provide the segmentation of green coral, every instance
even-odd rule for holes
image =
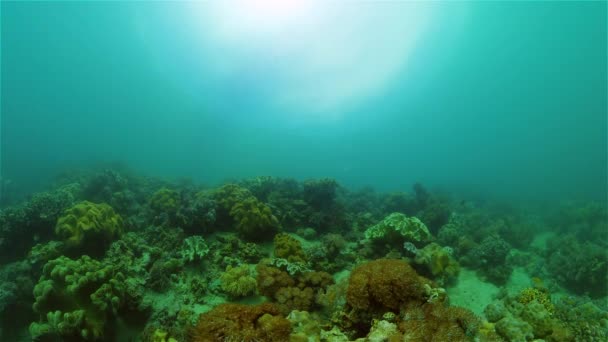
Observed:
[[[173,190],[166,188],[162,188],[157,191],[151,196],[149,204],[151,209],[157,214],[165,213],[174,215],[177,211],[179,207],[180,203],[180,197],[179,193]]]
[[[225,211],[230,212],[233,207],[240,202],[248,198],[253,196],[251,192],[247,189],[236,184],[229,183],[224,185],[215,191],[213,196],[217,202]]]
[[[66,210],[63,216],[59,218],[56,225],[55,232],[58,236],[62,237],[67,247],[73,247],[85,249],[89,252],[97,250],[99,245],[107,244],[122,234],[123,228],[123,220],[110,206],[104,203],[97,204],[87,201],[83,201]]]
[[[251,271],[248,265],[243,265],[236,267],[228,266],[225,271],[220,277],[221,287],[222,291],[234,298],[247,296],[255,293],[256,289],[256,280],[253,276]]]
[[[416,252],[415,263],[424,265],[433,277],[438,277],[444,282],[450,278],[456,277],[460,271],[460,267],[457,261],[452,256],[449,248],[443,247],[436,243],[431,243]]]
[[[40,243],[33,246],[28,255],[28,259],[31,264],[44,264],[49,260],[57,258],[63,254],[63,250],[64,244],[59,241],[50,241],[46,243]]]
[[[284,233],[280,233],[274,236],[274,256],[277,258],[281,258],[293,263],[307,263],[307,258],[301,244],[298,240],[288,234]]]
[[[250,196],[244,200],[234,205],[230,211],[230,214],[235,221],[236,228],[239,235],[246,239],[253,240],[260,240],[273,235],[279,230],[280,226],[279,222],[267,205],[261,202],[254,197]]]
[[[408,241],[414,243],[422,243],[430,241],[433,237],[424,223],[415,217],[408,217],[401,213],[396,212],[389,215],[377,224],[369,228],[365,232],[365,238],[371,240],[376,240],[391,241],[396,239],[401,242]]]
[[[226,184],[215,191],[214,198],[219,205],[218,218],[219,224],[223,224],[226,226],[234,226],[241,237],[248,240],[257,241],[264,239],[275,234],[279,230],[280,226],[278,219],[274,216],[270,207],[256,198],[249,190],[236,184]]]
[[[187,262],[192,262],[196,260],[202,260],[209,252],[209,248],[201,236],[193,236],[185,239],[183,243],[182,248],[180,252],[182,259]]]
[[[174,338],[169,336],[168,332],[158,329],[156,329],[152,337],[152,342],[176,342],[178,341]]]
[[[41,315],[42,320],[31,324],[30,331],[33,336],[55,336],[67,340],[103,340],[107,325],[125,302],[127,296],[125,285],[125,276],[116,270],[114,266],[92,259],[85,255],[75,261],[64,256],[50,261],[44,266],[42,276],[33,291],[35,299],[33,310]]]

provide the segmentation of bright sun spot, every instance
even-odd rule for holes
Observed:
[[[313,2],[302,0],[259,0],[239,1],[226,1],[225,9],[232,12],[241,24],[248,27],[253,30],[266,31],[266,33],[271,33],[275,30],[281,30],[298,21],[298,17],[302,17],[313,8]],[[238,9],[233,8],[238,5]]]
[[[355,104],[380,94],[403,70],[408,59],[431,19],[434,5],[429,3],[410,2],[272,0],[227,0],[197,3],[193,12],[197,13],[206,47],[211,46],[218,56],[211,68],[218,75],[227,79],[239,78],[249,80],[258,78],[266,83],[275,82],[276,90],[268,100],[286,108],[297,108],[299,112],[312,117],[339,117]]]

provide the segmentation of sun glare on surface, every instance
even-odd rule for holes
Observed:
[[[197,13],[206,47],[212,46],[215,53],[219,55],[213,70],[224,74],[227,79],[239,78],[249,80],[263,77],[265,85],[274,82],[277,90],[268,101],[287,108],[295,108],[309,116],[338,117],[356,103],[380,94],[390,82],[398,77],[416,44],[428,25],[434,9],[433,4],[417,2],[331,1],[289,0],[228,0],[198,4],[193,12]]]

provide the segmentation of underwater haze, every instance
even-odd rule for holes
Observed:
[[[608,341],[608,102],[608,1],[396,1],[228,0],[206,1],[0,1],[1,36],[0,205],[0,342],[409,342],[603,342]]]
[[[35,189],[60,171],[89,164],[120,162],[145,173],[165,177],[188,177],[208,183],[259,175],[305,178],[332,177],[347,185],[392,189],[406,188],[418,181],[436,187],[488,195],[538,199],[573,198],[604,199],[607,191],[606,2],[393,2],[357,1],[347,2],[271,1],[235,2],[22,2],[2,1],[2,178],[22,187]]]

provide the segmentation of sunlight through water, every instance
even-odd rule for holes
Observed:
[[[193,12],[200,22],[202,37],[207,45],[219,52],[208,67],[217,77],[231,79],[262,79],[266,82],[271,82],[282,91],[269,94],[259,94],[264,100],[294,115],[302,115],[307,117],[333,119],[339,118],[352,107],[381,94],[404,70],[408,59],[432,18],[434,4],[429,3],[399,2],[328,2],[297,0],[293,1],[236,1],[229,1],[197,3]],[[233,55],[244,56],[249,58],[232,59]]]

